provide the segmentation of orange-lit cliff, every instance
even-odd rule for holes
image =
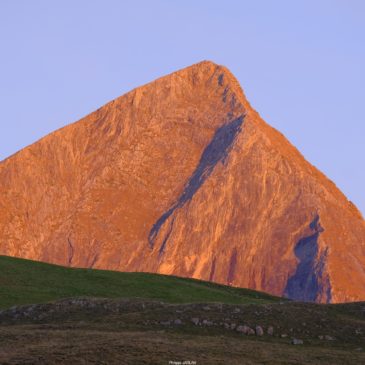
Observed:
[[[98,268],[126,271],[146,271],[192,277],[261,290],[297,299],[330,302],[365,300],[365,222],[358,210],[324,175],[315,168],[278,132],[265,123],[247,101],[237,81],[227,69],[209,62],[202,62],[142,86],[111,102],[79,121],[51,134],[0,163],[0,254],[8,255],[72,266]]]

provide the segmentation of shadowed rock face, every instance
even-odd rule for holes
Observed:
[[[356,207],[322,174],[306,161],[296,149],[278,132],[266,124],[250,106],[236,80],[227,69],[209,62],[202,62],[138,88],[106,105],[79,121],[53,133],[0,163],[0,253],[70,266],[130,271],[146,271],[185,276],[256,289],[305,301],[331,302],[365,300],[365,222]]]
[[[204,150],[198,165],[192,175],[189,179],[181,195],[171,208],[161,216],[153,226],[150,233],[149,238],[150,246],[153,248],[155,240],[162,226],[169,217],[174,213],[176,209],[181,208],[186,203],[192,199],[194,195],[212,173],[214,168],[219,162],[223,163],[227,157],[230,149],[237,135],[240,131],[244,116],[240,116],[240,117],[218,128],[215,133],[212,139]],[[173,220],[168,231],[159,250],[160,254],[164,251],[165,245],[172,230]]]
[[[296,271],[289,279],[284,293],[286,296],[295,300],[306,301],[315,301],[317,297],[319,297],[323,288],[321,282],[323,273],[322,270],[326,258],[327,250],[323,253],[319,260],[317,260],[319,248],[318,245],[318,239],[320,234],[323,230],[319,223],[319,216],[317,215],[308,227],[313,231],[313,234],[307,237],[301,238],[295,246],[294,252],[299,261]],[[330,287],[327,286],[326,291],[327,295],[326,302],[331,302],[331,292]]]

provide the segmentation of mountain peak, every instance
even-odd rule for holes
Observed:
[[[221,66],[212,61],[208,60],[203,60],[189,66],[188,67],[204,69],[211,68],[209,69],[214,69]]]
[[[358,211],[334,185],[316,169],[278,132],[266,124],[248,103],[237,80],[228,69],[209,61],[203,61],[137,88],[102,107],[79,121],[51,134],[15,155],[0,163],[0,254],[27,258],[70,266],[130,271],[144,271],[198,278],[231,285],[261,290],[295,299],[328,302],[365,300],[365,223]]]
[[[222,93],[226,89],[230,89],[236,93],[238,98],[244,98],[242,89],[238,81],[232,73],[225,66],[219,65],[211,61],[204,60],[171,73],[145,85],[133,90],[138,90],[142,88],[147,88],[156,87],[156,82],[160,88],[164,88],[164,83],[175,83],[175,85],[182,85],[188,83],[192,84],[195,88],[196,86],[221,89]]]

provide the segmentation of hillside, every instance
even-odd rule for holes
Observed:
[[[160,300],[165,302],[176,303],[203,302],[216,302],[237,304],[250,303],[268,303],[280,300],[267,294],[246,289],[235,288],[197,280],[155,274],[141,273],[127,273],[97,270],[67,268],[59,266],[36,262],[29,260],[0,256],[0,308],[5,308],[16,305],[38,303],[74,297],[125,298],[136,298]]]

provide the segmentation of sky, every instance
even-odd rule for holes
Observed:
[[[136,87],[159,77],[202,60],[210,60],[228,67],[240,82],[250,102],[267,122],[282,132],[302,153],[308,160],[322,171],[365,213],[365,122],[363,110],[365,103],[365,1],[359,0],[150,0],[44,0],[0,0],[0,161],[49,133],[90,113],[109,101]]]

